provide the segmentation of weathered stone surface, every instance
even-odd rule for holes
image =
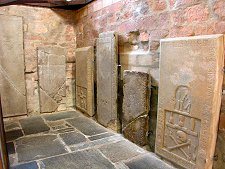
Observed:
[[[145,153],[145,151],[137,146],[133,144],[132,143],[125,140],[115,143],[104,145],[103,146],[99,148],[102,153],[113,162],[118,162],[124,160],[126,160],[130,158],[134,157],[143,153]]]
[[[130,168],[128,169],[174,169],[174,168],[168,165],[164,162],[155,156],[155,154],[151,153],[147,153],[149,154],[146,154],[142,156],[140,156],[131,160],[127,162],[124,163]]]
[[[29,161],[37,159],[39,159],[56,155],[57,155],[68,152],[65,149],[65,148],[57,136],[58,135],[44,135],[40,136],[35,136],[22,138],[16,141],[16,150],[18,154],[18,161],[21,162]]]
[[[64,106],[63,110],[61,105],[65,103],[64,99],[66,95],[66,63],[65,52],[63,48],[46,46],[47,47],[39,47],[38,50],[38,66],[39,84],[40,106],[40,111],[43,113],[48,112],[52,112],[57,111],[59,107],[62,111],[66,109]]]
[[[118,80],[118,68],[117,70],[118,62],[118,40],[117,35],[113,32],[109,32],[105,33],[100,33],[99,38],[97,41],[97,54],[96,58],[97,80],[97,119],[99,123],[100,123],[106,127],[110,128],[116,131],[120,131],[120,126],[118,114],[117,109],[117,102]]]
[[[7,117],[27,114],[25,90],[24,64],[23,37],[23,22],[22,17],[10,16],[6,16],[0,15],[0,20],[1,24],[0,31],[0,54],[1,52],[0,59],[0,89],[2,101],[2,105],[3,113],[4,117]]]
[[[102,133],[109,131],[102,126],[90,119],[86,117],[80,117],[78,118],[67,120],[69,124],[70,124],[74,127],[80,131],[84,134],[88,136],[90,136]]]
[[[160,79],[159,88],[159,99],[156,141],[156,153],[185,168],[196,168],[207,169],[212,167],[212,164],[216,141],[218,121],[220,108],[223,74],[223,66],[224,62],[223,53],[223,35],[210,35],[208,36],[201,36],[186,38],[165,39],[161,41]]]
[[[61,112],[52,114],[44,115],[42,116],[48,121],[56,121],[64,119],[74,118],[83,116],[82,114],[75,111],[69,111],[65,112]]]
[[[76,132],[72,132],[59,134],[61,138],[62,138],[66,145],[68,145],[68,146],[80,143],[87,141],[87,139],[84,135],[80,133],[75,131]]]
[[[99,169],[115,169],[115,168],[111,162],[107,159],[99,152],[97,150],[93,150],[91,149],[89,150],[81,151],[65,155],[51,158],[44,160],[43,161],[43,168],[48,169],[60,169],[64,168],[67,169],[80,169],[84,168]]]
[[[10,143],[7,143],[6,147],[7,145],[7,151],[9,155],[12,154],[16,153],[15,152],[15,147],[13,142],[8,142]]]
[[[104,133],[102,134],[97,135],[93,136],[87,138],[90,140],[91,140],[91,141],[100,139],[112,136],[115,134],[111,133]]]
[[[124,85],[123,90],[124,94],[123,101],[123,106],[122,127],[122,131],[125,137],[131,141],[137,144],[142,146],[146,145],[147,141],[148,125],[149,100],[149,76],[148,74],[143,72],[129,71],[124,71]]]
[[[89,115],[89,116],[93,116],[94,114],[94,48],[92,47],[86,47],[84,48],[80,48],[76,50],[76,107],[83,112]]]
[[[66,86],[66,104],[67,108],[69,107],[74,108],[75,106],[75,92],[76,94],[75,89],[75,80],[73,79],[68,79],[67,77]]]
[[[26,163],[14,166],[10,167],[12,169],[39,169],[38,164],[37,166],[37,162],[28,162],[30,163]]]
[[[44,120],[40,117],[36,116],[38,117],[32,117],[25,119],[21,119],[20,122],[21,125],[25,135],[27,135],[39,133],[49,131],[50,129],[44,122]]]

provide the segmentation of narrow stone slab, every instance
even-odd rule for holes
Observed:
[[[172,167],[167,164],[158,158],[152,153],[148,153],[148,154],[142,156],[138,156],[138,157],[131,160],[127,162],[124,163],[130,168],[128,169],[176,169]]]
[[[202,36],[183,38],[166,39],[161,41],[160,74],[159,95],[156,142],[156,153],[173,162],[187,169],[194,168],[198,168],[205,169],[212,168],[212,162],[216,143],[217,129],[220,109],[222,86],[224,58],[223,54],[224,46],[223,35],[210,35],[206,36]]]
[[[78,118],[67,120],[69,124],[70,124],[80,131],[84,134],[88,136],[90,136],[102,133],[109,131],[108,130],[102,126],[90,119],[86,117],[80,117]]]
[[[6,147],[7,145],[7,151],[9,155],[16,153],[15,152],[15,147],[13,142],[8,142],[10,143],[7,143]]]
[[[150,97],[149,96],[150,91],[149,90],[149,76],[147,73],[134,71],[124,71],[124,83],[123,90],[124,94],[123,101],[123,106],[122,127],[122,131],[125,137],[131,141],[141,146],[143,146],[147,144],[148,123],[149,117],[148,119]]]
[[[39,168],[36,162],[29,162],[31,163],[27,163],[14,166],[10,167],[12,169],[39,169]]]
[[[67,145],[69,146],[80,143],[88,141],[87,140],[87,139],[84,135],[80,133],[75,131],[75,132],[64,133],[60,134],[60,136],[66,144]]]
[[[17,139],[23,136],[23,133],[21,129],[17,129],[15,130],[11,130],[6,132],[6,140],[7,142],[16,140]]]
[[[29,118],[23,119],[19,121],[21,125],[25,135],[27,135],[39,133],[49,131],[50,129],[44,122],[44,120],[40,117],[31,117]]]
[[[97,118],[98,122],[106,127],[113,129],[114,131],[118,131],[120,130],[120,126],[118,114],[117,109],[117,104],[118,82],[118,68],[117,70],[118,62],[118,38],[115,32],[105,32],[107,33],[102,33],[99,35],[99,39],[97,41],[97,52],[96,61],[97,67],[96,65],[97,71]]]
[[[126,160],[130,158],[134,157],[143,153],[145,153],[145,151],[134,144],[131,143],[127,141],[120,141],[120,142],[104,145],[98,149],[103,153],[103,154],[113,162],[118,162],[124,160]]]
[[[56,155],[57,155],[68,152],[65,149],[65,148],[57,137],[56,135],[41,135],[43,136],[38,136],[26,137],[16,141],[16,150],[18,154],[18,161],[20,162],[24,162],[39,159]]]
[[[48,121],[56,121],[64,119],[73,118],[82,116],[82,114],[75,111],[67,111],[69,112],[65,112],[55,113],[47,115],[43,115],[44,118]]]
[[[0,24],[1,22],[0,31],[0,54],[1,52],[0,58],[1,62],[0,63],[0,90],[2,102],[3,116],[7,117],[27,114],[26,98],[25,93],[26,93],[25,86],[25,81],[24,72],[25,68],[24,63],[23,38],[23,22],[22,17],[12,16],[0,15]]]
[[[115,134],[111,133],[104,133],[102,134],[97,135],[93,136],[87,138],[90,140],[91,140],[91,141],[100,139],[112,136]]]
[[[49,47],[39,47],[38,50],[38,66],[39,84],[40,106],[40,111],[43,113],[48,112],[52,112],[57,111],[62,104],[65,104],[66,90],[66,64],[65,51],[63,48],[55,47],[51,47],[47,46]]]
[[[59,156],[43,160],[43,168],[48,169],[64,169],[62,168],[69,169],[80,169],[84,168],[99,169],[115,169],[115,168],[111,162],[107,159],[99,152],[97,150],[93,150],[91,149],[89,150],[81,151],[74,153],[69,154],[61,156]]]
[[[76,107],[83,112],[90,116],[94,116],[94,49],[91,45],[91,47],[80,48],[76,50]]]

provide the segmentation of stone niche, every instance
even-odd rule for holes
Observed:
[[[38,50],[38,65],[39,87],[39,92],[40,108],[40,112],[42,113],[59,111],[66,110],[66,62],[65,51],[63,48],[57,47],[45,46],[47,47],[39,47]]]
[[[159,90],[158,115],[157,120],[156,151],[157,154],[187,169],[193,168],[204,169],[212,168],[213,157],[215,149],[221,100],[223,73],[224,58],[223,49],[223,35],[209,35],[205,36],[200,36],[184,38],[165,39],[161,41],[160,73]]]
[[[88,115],[92,117],[95,114],[94,109],[94,47],[90,46],[91,47],[78,48],[76,51],[76,108],[77,108]]]
[[[118,84],[118,67],[117,69],[118,63],[118,40],[117,36],[115,32],[105,32],[107,33],[102,33],[99,35],[99,39],[97,39],[97,53],[96,57],[97,81],[97,118],[98,122],[106,127],[110,128],[115,131],[119,131],[120,129],[120,124],[117,109]]]
[[[147,143],[148,124],[149,118],[148,114],[149,112],[149,98],[150,100],[149,93],[150,93],[149,89],[150,83],[149,74],[143,72],[131,71],[126,70],[125,72],[124,70],[124,82],[123,91],[124,95],[123,100],[123,104],[122,125],[122,132],[125,137],[136,144],[140,145],[141,146],[145,146]]]
[[[25,68],[24,63],[23,37],[23,21],[22,17],[0,15],[0,90],[2,101],[2,105],[3,113],[4,117],[8,117],[22,115],[27,115],[27,109],[26,88],[24,72]]]

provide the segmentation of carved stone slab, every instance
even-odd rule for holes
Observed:
[[[25,67],[24,66],[24,62],[23,39],[23,22],[22,17],[0,15],[0,73],[0,90],[2,101],[2,105],[3,113],[4,117],[7,117],[27,114],[26,99],[25,81],[24,72]]]
[[[108,33],[103,33],[99,35],[99,39],[97,41],[97,54],[96,58],[97,68],[97,116],[98,122],[105,126],[106,127],[110,128],[118,132],[120,128],[117,110],[117,102],[118,80],[118,72],[117,68],[118,62],[118,40],[117,35],[113,32],[106,32]]]
[[[206,36],[200,36],[184,38],[165,39],[161,41],[160,73],[158,110],[156,142],[156,153],[181,166],[188,169],[194,168],[199,169],[208,169],[212,167],[212,164],[216,141],[217,131],[221,100],[224,58],[223,55],[223,35],[210,35]]]
[[[66,108],[66,67],[65,52],[63,48],[46,46],[47,47],[39,47],[38,50],[38,65],[39,85],[40,107],[41,114],[42,113],[47,112],[51,112],[65,110]]]
[[[94,114],[94,49],[91,45],[90,47],[80,48],[79,47],[76,51],[76,107],[83,112],[89,115],[89,116],[93,116]]]
[[[125,137],[131,141],[141,146],[143,146],[147,144],[148,123],[149,117],[148,119],[149,105],[149,76],[147,73],[134,71],[124,71],[124,83],[123,90],[124,94],[123,101],[123,106],[122,127],[122,131]]]

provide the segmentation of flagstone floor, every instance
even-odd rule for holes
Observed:
[[[44,115],[5,122],[6,137],[11,169],[130,169],[173,169],[171,167],[162,161],[152,153],[150,153],[130,142],[124,138],[119,134],[105,128],[89,118],[76,111],[71,111],[65,112]]]

